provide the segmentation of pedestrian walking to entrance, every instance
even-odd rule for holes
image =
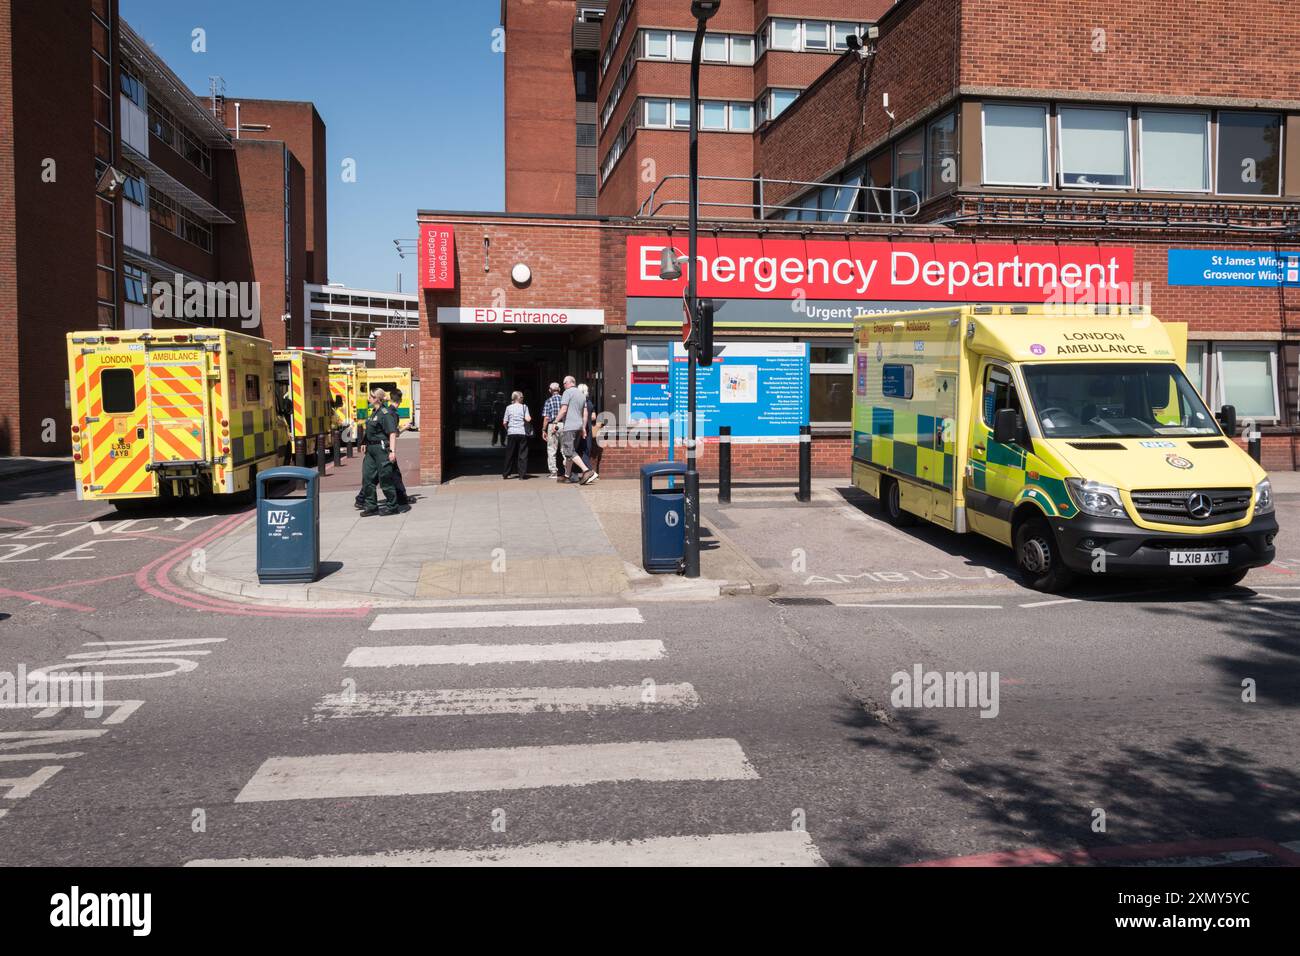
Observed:
[[[397,497],[397,503],[399,507],[407,507],[410,501],[397,458],[394,456],[392,462],[392,478]],[[398,427],[398,432],[400,435],[401,428],[400,409],[403,393],[400,389],[395,388],[389,394],[388,408],[391,412]]]
[[[585,436],[586,399],[577,387],[575,378],[571,375],[565,377],[559,417],[561,424],[561,448],[564,459],[564,469],[559,480],[564,481],[574,480],[582,484],[588,484],[598,478],[597,474],[589,468],[578,452],[576,446],[578,439]],[[575,465],[580,469],[580,476],[574,476],[572,472]]]
[[[498,392],[492,405],[492,415],[493,427],[491,444],[495,447],[498,443],[498,437],[502,446],[506,445],[506,434],[503,429],[502,422],[505,410],[507,406],[504,393]]]
[[[363,466],[364,507],[360,516],[388,515],[398,512],[396,492],[392,482],[392,466],[396,459],[396,442],[398,427],[395,415],[386,406],[387,394],[381,389],[373,389],[370,394],[371,413],[367,418],[364,438],[366,450]],[[383,490],[384,497],[383,509],[378,506],[376,484]]]
[[[560,424],[557,419],[561,405],[561,391],[559,383],[553,382],[549,386],[549,395],[544,405],[543,412],[543,438],[546,444],[548,473],[551,478],[558,478],[558,467],[557,458],[560,446]]]
[[[504,411],[502,423],[506,436],[506,449],[503,479],[508,479],[511,475],[512,470],[516,470],[520,479],[524,480],[528,477],[527,468],[529,432],[532,419],[528,407],[524,405],[522,392],[514,391],[511,396],[511,403]]]

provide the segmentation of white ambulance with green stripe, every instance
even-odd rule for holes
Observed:
[[[1182,576],[1221,586],[1238,583],[1249,569],[1271,563],[1277,529],[1270,483],[1264,471],[1231,439],[1235,414],[1230,407],[1213,416],[1185,376],[1186,325],[1161,322],[1138,307],[960,306],[862,316],[855,321],[855,394],[853,424],[853,483],[880,501],[887,519],[900,527],[921,518],[957,532],[976,532],[1013,548],[1019,568],[1030,586],[1055,593],[1085,574]]]

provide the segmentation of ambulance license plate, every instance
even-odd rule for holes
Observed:
[[[1229,552],[1225,549],[1215,551],[1173,551],[1169,552],[1170,565],[1177,566],[1195,566],[1224,565],[1228,563]]]

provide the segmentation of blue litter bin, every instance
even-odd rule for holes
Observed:
[[[318,580],[320,563],[319,527],[320,523],[319,490],[319,473],[314,469],[290,466],[270,469],[256,475],[257,507],[257,533],[256,546],[258,579],[262,583],[310,583]],[[268,482],[293,482],[302,484],[302,494],[272,498],[267,497]]]
[[[664,461],[644,465],[640,468],[643,562],[644,569],[651,573],[675,573],[681,570],[685,550],[684,527],[684,478],[686,467],[684,462]]]

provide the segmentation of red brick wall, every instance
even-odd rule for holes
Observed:
[[[507,41],[504,56],[505,154],[505,210],[519,212],[573,213],[575,209],[576,169],[576,112],[572,57],[572,28],[576,13],[574,0],[504,0]]]
[[[1300,19],[1294,5],[1283,0],[1264,0],[1251,4],[1244,20],[1239,9],[1223,4],[1117,3],[1112,0],[1037,0],[1033,3],[1008,3],[1003,0],[962,0],[962,82],[966,85],[1048,90],[1058,89],[1127,94],[1140,92],[1178,97],[1237,97],[1251,99],[1296,99],[1296,52],[1300,47]],[[1105,30],[1106,52],[1093,52],[1095,29]]]
[[[70,451],[68,412],[64,403],[64,384],[67,377],[66,332],[96,327],[94,155],[92,97],[90,0],[49,0],[39,3],[5,1],[0,3],[0,48],[0,256],[0,454],[56,455]],[[56,162],[54,182],[42,181],[43,163],[48,158]],[[55,443],[42,442],[47,418],[55,421]]]
[[[240,102],[240,125],[267,124],[271,128],[265,132],[243,131],[240,138],[260,140],[280,140],[287,145],[304,169],[305,187],[306,281],[317,284],[326,284],[328,280],[327,196],[329,171],[327,156],[326,126],[312,103],[226,97],[226,118],[228,127],[234,125],[233,102]]]
[[[409,368],[415,370],[418,379],[419,361],[419,346],[425,337],[419,329],[382,329],[377,331],[375,342],[375,368]]]
[[[732,444],[732,473],[734,478],[767,478],[797,481],[799,474],[798,443],[782,444]],[[599,473],[605,477],[637,477],[641,465],[668,459],[668,448],[662,445],[647,446],[610,440],[605,444],[599,466]],[[815,436],[812,442],[812,473],[814,477],[847,478],[850,473],[852,441],[850,436]],[[715,480],[718,476],[718,444],[710,442],[701,446],[697,466],[704,480]],[[684,461],[684,446],[679,445],[675,450],[675,460]]]

